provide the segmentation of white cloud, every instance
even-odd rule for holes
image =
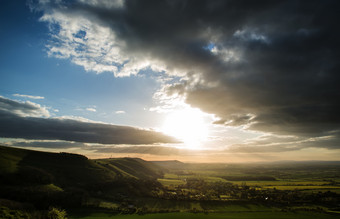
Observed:
[[[141,70],[145,69],[149,67],[154,71],[160,72],[165,71],[169,74],[184,74],[178,70],[167,68],[163,61],[161,61],[156,58],[151,58],[149,54],[142,52],[132,52],[128,49],[125,41],[116,37],[117,33],[115,29],[102,22],[90,13],[80,10],[75,9],[67,11],[67,7],[53,5],[53,8],[49,8],[49,4],[40,4],[40,9],[45,13],[39,20],[48,24],[50,31],[50,41],[46,44],[48,56],[63,59],[69,59],[75,64],[81,66],[87,71],[93,71],[97,73],[112,72],[117,77],[126,77],[137,74]],[[124,0],[119,0],[112,1],[106,0],[102,1],[96,0],[87,1],[83,0],[78,0],[78,3],[85,4],[97,9],[99,8],[112,9],[120,9],[124,8]]]
[[[103,122],[91,120],[83,117],[77,116],[72,116],[66,115],[64,116],[54,117],[54,119],[61,120],[72,120],[81,122],[92,123],[100,123],[104,124]]]
[[[86,110],[92,112],[96,112],[96,109],[94,108],[86,108]]]
[[[259,41],[265,43],[270,43],[270,41],[267,36],[264,35],[255,30],[249,29],[243,29],[241,30],[237,30],[233,35],[234,37],[247,41]]]
[[[95,6],[99,7],[112,9],[113,8],[120,8],[124,7],[124,0],[79,0],[81,3],[93,6]]]
[[[26,98],[35,99],[46,99],[42,96],[35,96],[31,95],[17,94],[13,94],[13,96]]]
[[[240,51],[238,50],[233,49],[229,48],[217,48],[216,46],[210,49],[212,50],[210,50],[214,55],[219,56],[219,58],[223,61],[228,63],[229,62],[238,62],[242,60],[242,56]]]
[[[120,110],[115,112],[117,114],[125,114],[127,112]]]
[[[49,24],[51,35],[51,39],[47,46],[49,56],[64,59],[69,59],[74,63],[78,65],[83,66],[86,71],[93,71],[97,73],[101,73],[107,71],[112,72],[117,76],[127,76],[131,75],[125,71],[130,72],[132,70],[130,59],[121,51],[125,44],[116,39],[114,32],[108,27],[102,26],[92,17],[85,14],[75,12],[69,13],[64,10],[46,10],[45,13],[40,20]],[[128,63],[127,65],[128,69],[124,71],[124,66],[122,69],[123,74],[119,75],[118,67],[121,67],[124,63]],[[99,1],[90,1],[89,5],[97,4]]]

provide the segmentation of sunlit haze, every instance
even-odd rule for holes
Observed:
[[[203,117],[204,117],[203,113],[197,109],[187,108],[189,109],[178,110],[171,113],[166,117],[162,128],[163,132],[171,136],[173,136],[183,141],[185,145],[189,149],[200,149],[204,143],[207,139],[208,135],[208,124],[206,124]]]

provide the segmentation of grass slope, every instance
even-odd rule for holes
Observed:
[[[99,164],[106,167],[106,168],[110,169],[120,176],[125,176],[134,177],[138,179],[151,179],[149,178],[155,179],[159,178],[163,176],[163,172],[162,168],[150,162],[137,158],[115,158],[113,159],[104,159],[96,160],[98,164]]]
[[[45,208],[52,204],[70,206],[74,206],[93,205],[90,200],[99,200],[99,204],[107,199],[112,201],[119,200],[125,197],[131,197],[143,195],[150,193],[149,188],[153,188],[156,179],[162,176],[162,172],[161,168],[152,163],[136,158],[105,159],[97,160],[91,160],[84,156],[76,154],[64,153],[51,153],[0,146],[0,198],[21,202],[32,203],[40,208]]]
[[[81,185],[114,180],[117,174],[105,168],[93,161],[88,159],[84,156],[66,153],[51,153],[28,150],[0,146],[0,168],[0,177],[5,184],[46,184],[53,183],[61,186],[72,185]]]
[[[73,184],[78,186],[81,185],[112,181],[118,178],[128,178],[143,179],[158,178],[162,176],[162,169],[156,165],[138,158],[127,158],[109,159],[91,160],[82,155],[66,153],[52,153],[29,150],[8,147],[0,146],[0,176],[5,182],[18,183],[30,183],[46,184],[53,183],[61,186]]]

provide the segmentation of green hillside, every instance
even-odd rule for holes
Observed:
[[[155,179],[159,178],[163,176],[163,169],[160,167],[156,165],[151,162],[145,161],[139,158],[116,158],[112,159],[106,159],[96,160],[96,164],[97,163],[111,170],[117,174],[119,176],[129,177],[133,177],[137,179]]]
[[[97,160],[92,160],[82,155],[66,153],[51,153],[0,146],[0,198],[21,202],[26,202],[33,203],[36,207],[45,208],[51,205],[74,206],[93,205],[93,200],[108,200],[113,202],[120,201],[129,197],[142,196],[146,196],[151,192],[151,188],[157,187],[157,178],[162,177],[162,169],[153,163],[136,158],[103,159]]]
[[[4,179],[1,181],[13,184],[43,184],[54,183],[60,186],[68,186],[72,184],[77,185],[92,184],[90,183],[111,181],[116,177],[116,173],[111,171],[81,155],[65,153],[49,153],[12,148],[4,147],[0,147],[1,154],[0,157],[1,169],[0,176]]]
[[[19,184],[32,183],[55,183],[62,186],[65,185],[76,184],[78,185],[108,182],[115,180],[118,178],[151,179],[161,177],[162,169],[156,165],[138,158],[121,158],[109,159],[91,160],[84,156],[76,154],[64,153],[52,153],[29,150],[8,147],[0,146],[0,176],[4,180],[13,183],[17,179]]]

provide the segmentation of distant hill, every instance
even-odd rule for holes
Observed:
[[[163,176],[163,168],[151,162],[143,160],[139,158],[112,158],[110,159],[105,159],[95,160],[95,164],[96,163],[115,173],[117,176],[126,177],[132,177],[138,179],[154,179],[159,178]]]
[[[153,161],[151,162],[157,165],[166,169],[183,169],[183,168],[188,166],[188,164],[175,160],[169,160],[165,161]]]

